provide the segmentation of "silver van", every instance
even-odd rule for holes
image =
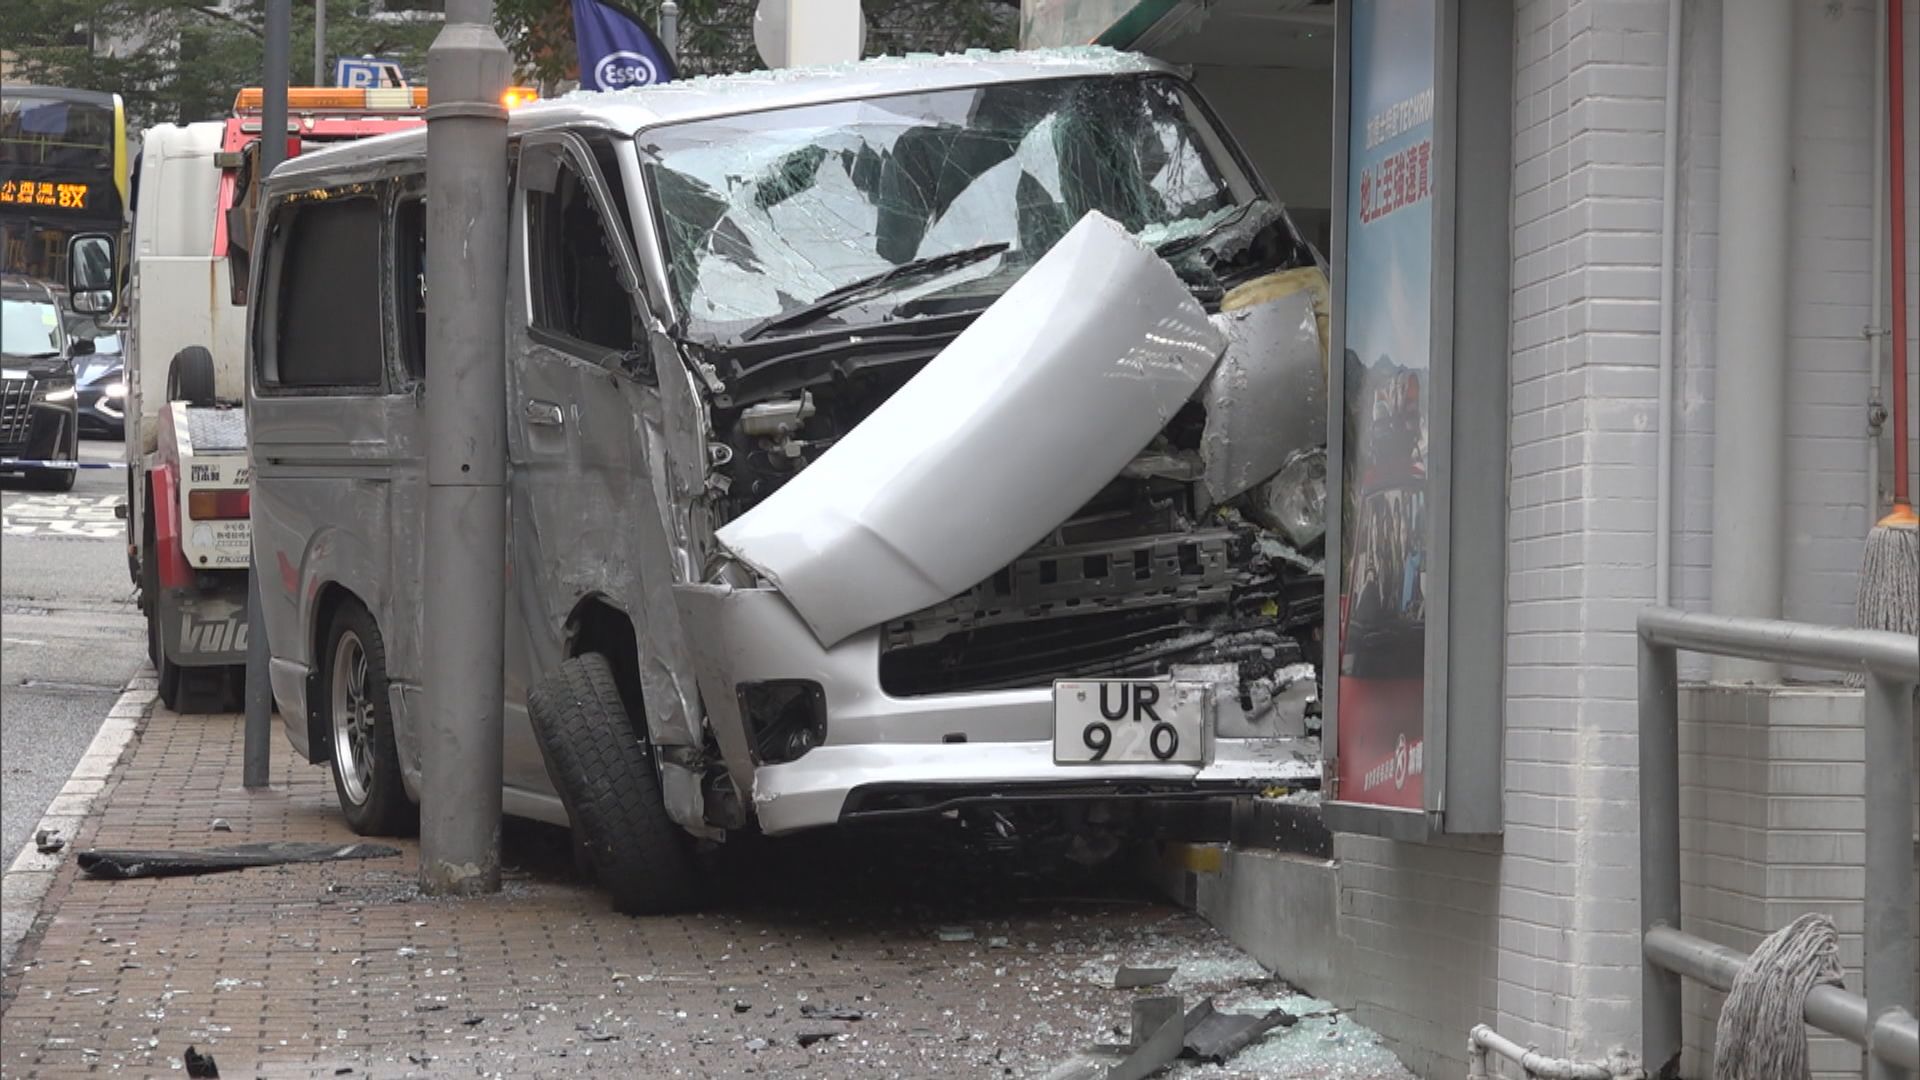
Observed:
[[[1170,69],[1131,55],[1093,49],[868,61],[845,69],[747,74],[542,102],[514,111],[506,372],[510,453],[504,810],[564,826],[624,911],[672,910],[697,897],[696,848],[748,827],[772,834],[836,824],[938,814],[1096,849],[1122,833],[1138,800],[1226,796],[1316,782],[1327,291],[1317,259],[1189,84]],[[420,769],[425,476],[424,130],[301,155],[268,180],[249,315],[254,537],[277,702],[298,752],[332,766],[341,807],[357,832],[410,828]]]

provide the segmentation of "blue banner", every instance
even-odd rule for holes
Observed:
[[[572,6],[579,63],[579,81],[581,89],[601,91],[619,90],[667,82],[676,77],[673,63],[664,46],[649,28],[630,12],[600,0],[573,0]]]

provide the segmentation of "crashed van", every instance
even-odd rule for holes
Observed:
[[[1054,832],[1092,849],[1142,800],[1226,796],[1315,781],[1326,367],[1323,269],[1210,110],[1176,71],[1139,57],[1093,49],[870,61],[833,69],[740,75],[545,101],[510,116],[512,179],[506,368],[509,444],[504,809],[572,828],[578,851],[626,911],[666,911],[696,896],[696,849],[744,828],[775,835],[829,825],[945,815],[1011,835]],[[425,396],[425,132],[411,132],[299,156],[268,180],[251,318],[255,546],[275,696],[295,748],[331,768],[344,815],[363,834],[407,829],[420,780]]]

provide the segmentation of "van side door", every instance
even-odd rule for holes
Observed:
[[[393,372],[388,301],[392,287],[388,224],[394,181],[380,180],[299,193],[270,206],[252,314],[249,430],[255,477],[252,495],[254,562],[259,575],[275,695],[294,745],[310,757],[325,759],[326,746],[309,746],[306,718],[308,676],[318,668],[316,638],[326,632],[323,608],[344,590],[368,608],[385,641],[388,670],[395,684],[416,676],[418,639],[409,617],[419,599],[393,587],[394,539],[415,540],[421,523],[393,499],[396,483],[422,467],[419,410],[410,389]],[[404,726],[398,741],[404,765],[416,763]]]
[[[513,203],[508,380],[510,542],[505,736],[508,810],[527,799],[551,800],[552,787],[525,713],[528,689],[566,656],[570,620],[584,601],[603,602],[638,619],[640,514],[655,512],[645,475],[636,380],[647,368],[637,299],[639,278],[622,208],[586,139],[570,131],[529,134],[521,141]]]

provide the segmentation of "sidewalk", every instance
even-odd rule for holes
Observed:
[[[161,710],[151,717],[71,840],[30,933],[0,985],[0,1075],[24,1078],[110,1071],[177,1076],[188,1045],[215,1056],[223,1077],[460,1075],[821,1076],[1032,1076],[1127,1023],[1129,992],[1108,989],[1117,964],[1179,964],[1175,987],[1190,1002],[1213,992],[1223,1004],[1285,997],[1284,989],[1195,917],[1132,893],[1022,896],[1022,879],[940,881],[954,870],[862,839],[770,846],[766,871],[725,890],[714,914],[636,920],[613,913],[600,893],[573,880],[563,832],[531,825],[508,830],[509,883],[501,896],[471,901],[431,901],[416,893],[416,845],[402,839],[400,858],[259,869],[197,877],[113,882],[77,878],[71,851],[93,847],[186,848],[271,840],[349,842],[326,770],[297,763],[276,725],[272,790],[250,794],[241,787],[241,725],[238,716],[182,717]],[[1399,1070],[1362,1028],[1316,1020],[1270,1040],[1208,1076],[1388,1076]],[[830,1035],[802,1048],[801,1035]]]

